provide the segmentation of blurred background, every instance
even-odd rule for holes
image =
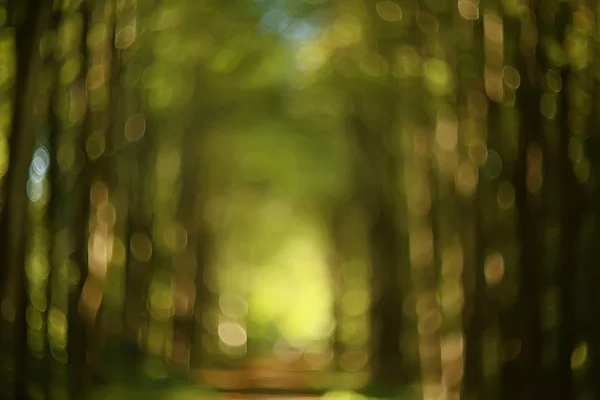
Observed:
[[[346,400],[391,399],[455,400],[600,399],[600,119],[600,3],[589,0],[0,0],[0,399],[12,400],[147,399],[165,400],[271,398]]]

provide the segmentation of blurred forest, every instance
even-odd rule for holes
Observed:
[[[0,0],[0,399],[15,400],[266,398],[270,396],[335,400],[399,399],[450,400],[600,399],[600,285],[600,82],[600,2],[587,0]]]

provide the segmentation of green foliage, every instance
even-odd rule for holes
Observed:
[[[600,303],[597,243],[600,239],[598,124],[598,7],[587,1],[463,0],[238,0],[74,0],[55,2],[0,0],[0,368],[0,398],[80,399],[98,380],[129,388],[126,394],[105,387],[94,396],[183,399],[215,393],[186,391],[191,377],[215,389],[315,389],[315,382],[324,382],[330,399],[403,398],[599,398],[600,325],[594,321]]]

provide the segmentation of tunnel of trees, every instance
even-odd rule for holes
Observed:
[[[345,399],[600,399],[600,223],[600,48],[600,5],[587,0],[0,0],[0,398],[5,399],[161,398],[184,399],[223,393],[301,395]]]

